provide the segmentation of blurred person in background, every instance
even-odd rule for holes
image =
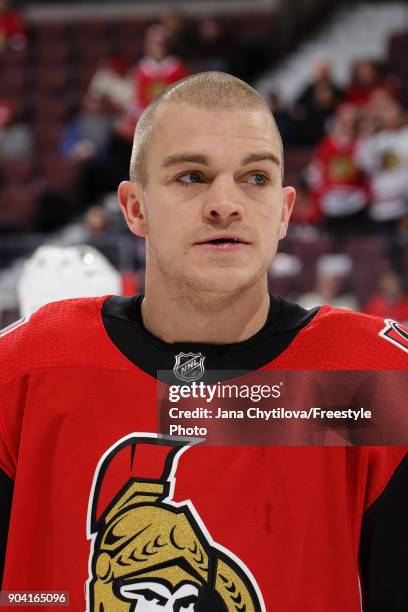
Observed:
[[[9,0],[0,0],[0,52],[8,49],[18,51],[22,50],[26,46],[27,38],[24,20],[21,12],[14,8],[12,4]]]
[[[324,304],[328,304],[333,307],[351,310],[357,310],[359,305],[357,300],[349,290],[349,281],[352,269],[352,260],[348,255],[342,254],[330,254],[322,255],[318,260],[316,266],[316,277],[314,289],[300,296],[296,301],[304,308],[309,309]]]
[[[209,71],[213,70],[218,71],[230,71],[230,65],[229,58],[231,51],[231,42],[228,32],[224,31],[218,20],[214,18],[205,18],[198,21],[197,28],[197,38],[194,46],[192,50],[192,61],[189,62],[194,72]]]
[[[114,119],[109,106],[104,98],[96,99],[88,95],[84,99],[80,113],[71,122],[68,127],[61,143],[61,154],[77,161],[80,168],[78,183],[78,212],[84,210],[96,201],[103,195],[114,189],[110,166],[110,146]]]
[[[270,109],[273,114],[280,133],[281,135],[284,146],[289,148],[297,145],[297,124],[292,112],[283,102],[279,95],[276,91],[270,91],[266,100]]]
[[[147,28],[144,39],[144,56],[137,64],[134,70],[134,92],[136,108],[136,112],[140,112],[159,95],[171,84],[187,75],[188,69],[184,61],[180,58],[170,54],[171,42],[171,33],[167,28],[160,24],[156,24]]]
[[[111,228],[111,219],[105,207],[101,205],[96,205],[91,207],[86,211],[85,215],[76,222],[70,224],[60,233],[58,243],[69,246],[80,244],[89,244],[98,247],[92,242],[97,241],[104,240]]]
[[[408,281],[407,274],[401,273],[394,269],[389,269],[382,274],[378,281],[378,286],[377,290],[363,305],[362,311],[367,314],[379,317],[393,319],[402,323],[408,324]]]
[[[11,161],[18,161],[30,158],[34,152],[34,141],[31,129],[19,119],[18,110],[14,104],[3,99],[0,103],[0,160]]]
[[[92,78],[87,91],[86,97],[110,106],[113,113],[118,114],[128,111],[131,103],[132,95],[132,82],[126,62],[125,58],[120,55],[114,55],[101,62]]]
[[[294,115],[297,121],[299,137],[298,144],[302,146],[315,146],[324,137],[328,121],[333,115],[337,105],[341,99],[342,95],[342,91],[335,83],[332,76],[330,64],[324,61],[321,61],[316,64],[311,82],[306,86],[297,99],[294,106]]]
[[[352,74],[350,83],[346,89],[344,95],[345,101],[359,106],[363,106],[370,102],[372,94],[378,89],[386,89],[391,95],[395,95],[397,91],[397,83],[391,76],[385,75],[378,62],[365,58],[357,61],[352,70]]]
[[[371,204],[369,210],[370,218],[375,222],[374,226],[378,231],[393,232],[398,221],[408,213],[408,133],[407,116],[398,101],[384,90],[378,90],[371,100],[369,108],[373,124],[372,134],[362,136],[356,150],[356,162],[370,178]]]
[[[356,131],[358,116],[357,108],[350,104],[341,104],[337,109],[334,122],[328,134],[319,145],[305,174],[311,191],[311,198],[325,221],[327,229],[335,235],[341,235],[364,231],[367,224],[367,216],[366,211],[369,200],[369,188],[366,176],[356,163],[355,156],[358,139]]]
[[[61,143],[61,152],[66,156],[81,160],[93,158],[102,160],[107,158],[108,153],[108,145],[110,138],[112,127],[113,119],[104,98],[96,98],[88,95],[83,99],[82,108],[78,116],[73,119],[69,125]]]
[[[173,10],[161,16],[160,25],[164,26],[170,35],[169,42],[169,51],[170,55],[182,58],[186,62],[190,61],[192,54],[192,49],[194,49],[197,41],[197,27],[195,21],[187,15],[177,10]]]
[[[300,175],[296,185],[296,193],[297,191],[296,203],[291,220],[292,230],[295,225],[297,229],[302,228],[303,235],[307,236],[314,241],[319,241],[319,231],[324,221],[321,210],[318,205],[316,199],[311,197],[310,189],[307,178],[308,167]]]

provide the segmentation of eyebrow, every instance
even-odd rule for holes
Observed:
[[[249,155],[242,160],[242,165],[246,165],[255,162],[268,160],[271,161],[279,167],[281,166],[281,162],[278,156],[271,152],[262,152],[258,153],[254,153]]]
[[[168,168],[174,165],[185,162],[190,163],[195,163],[208,166],[210,165],[210,160],[206,155],[189,153],[182,153],[171,155],[165,158],[162,164],[162,168]],[[279,157],[271,152],[261,152],[259,153],[253,153],[244,158],[241,162],[241,165],[246,165],[254,162],[263,161],[271,161],[280,168],[281,164]]]
[[[162,168],[167,168],[177,164],[185,162],[192,163],[196,163],[204,165],[211,165],[208,157],[204,155],[198,154],[180,153],[182,154],[177,154],[171,155],[165,158],[162,164]]]

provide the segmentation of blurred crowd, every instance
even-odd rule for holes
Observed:
[[[280,270],[277,263],[270,276],[281,290],[307,306],[325,302],[374,314],[393,313],[401,320],[408,321],[407,286],[408,241],[408,120],[405,95],[399,75],[389,65],[363,57],[352,66],[349,83],[341,87],[334,80],[329,63],[322,60],[316,66],[308,84],[291,105],[283,104],[277,92],[271,91],[266,100],[275,116],[287,154],[287,182],[296,185],[299,199],[294,214],[292,232],[283,248],[289,258]],[[39,98],[34,114],[28,113],[18,96],[0,97],[0,208],[8,214],[0,215],[0,232],[3,237],[24,229],[55,237],[63,243],[87,243],[102,249],[115,266],[120,265],[112,250],[108,237],[125,234],[125,229],[112,203],[118,182],[127,176],[134,128],[143,109],[170,84],[191,73],[206,70],[228,71],[253,84],[268,64],[262,47],[246,40],[214,18],[191,19],[173,12],[156,23],[148,24],[140,34],[138,49],[127,53],[109,50],[102,45],[97,64],[84,82],[80,97],[69,104],[60,99],[63,77],[58,69],[39,76],[54,96],[52,103]],[[11,69],[6,72],[9,89],[18,92],[18,58],[30,53],[30,39],[22,15],[6,0],[0,0],[0,62],[10,62]],[[359,289],[358,257],[372,254],[375,275]],[[305,278],[303,262],[311,243],[320,245],[312,262],[313,276],[293,287],[290,278]],[[139,246],[127,266],[134,270],[143,267],[143,248]],[[45,43],[45,53],[64,54],[64,47],[57,41]],[[45,141],[51,142],[40,164],[36,158]],[[48,118],[64,128],[53,132]],[[99,46],[94,41],[87,50],[95,55]],[[293,241],[304,246],[301,253],[292,248]],[[37,42],[36,53],[41,55],[41,47]],[[344,281],[353,278],[352,287]],[[21,214],[13,215],[17,205]],[[370,261],[365,261],[366,275]]]
[[[311,160],[299,177],[308,196],[306,204],[297,219],[312,223],[324,223],[327,230],[338,235],[376,231],[393,233],[401,220],[408,214],[408,117],[400,96],[398,76],[385,72],[378,63],[372,60],[362,59],[356,63],[350,83],[342,91],[332,80],[329,63],[317,64],[314,78],[289,110],[280,108],[276,95],[272,95],[274,105],[277,109],[276,116],[285,144],[289,147],[310,147]]]
[[[303,150],[296,172],[289,177],[298,189],[298,201],[293,221],[303,228],[314,228],[319,236],[325,235],[328,241],[314,261],[315,275],[304,295],[293,295],[302,304],[309,307],[321,303],[363,311],[372,315],[393,317],[401,321],[408,321],[408,117],[400,77],[380,62],[365,58],[357,61],[352,70],[350,81],[343,89],[333,80],[328,62],[319,62],[309,83],[291,106],[284,107],[275,93],[271,93],[270,100],[289,157],[297,150]]]
[[[167,13],[158,23],[146,23],[142,30],[134,23],[119,23],[115,34],[111,37],[107,22],[99,20],[69,28],[55,24],[45,28],[33,27],[31,34],[23,18],[9,0],[0,0],[0,79],[4,86],[0,91],[0,198],[20,207],[22,214],[0,214],[0,232],[26,229],[43,232],[53,231],[97,203],[116,188],[119,181],[127,176],[132,137],[137,120],[144,108],[170,84],[192,73],[208,70],[228,71],[245,80],[252,81],[268,66],[262,48],[214,18],[194,19],[175,12]],[[26,187],[27,210],[31,206],[31,214],[25,215],[17,185]]]

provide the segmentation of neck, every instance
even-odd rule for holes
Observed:
[[[211,344],[228,344],[243,341],[255,335],[264,325],[267,319],[270,303],[266,278],[246,290],[241,290],[233,294],[226,294],[218,292],[194,291],[190,288],[186,288],[185,292],[169,290],[159,283],[152,283],[146,282],[145,297],[142,303],[142,315],[144,326],[155,336],[168,343],[181,342],[195,342]]]

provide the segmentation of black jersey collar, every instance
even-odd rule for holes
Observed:
[[[153,335],[144,327],[141,312],[142,294],[134,297],[110,297],[104,302],[102,312],[104,326],[111,340],[122,353],[140,369],[156,378],[158,370],[172,371],[175,364],[176,356],[182,353],[200,354],[205,357],[205,370],[251,371],[264,367],[275,359],[285,350],[298,334],[317,314],[318,308],[308,311],[277,296],[271,296],[269,313],[264,327],[252,337],[244,341],[231,344],[219,345],[191,342],[166,343]]]

